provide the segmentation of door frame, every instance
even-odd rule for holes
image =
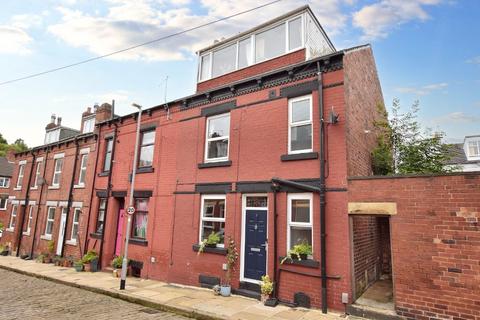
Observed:
[[[265,247],[266,253],[266,268],[265,272],[268,273],[268,249],[269,245],[268,240],[268,217],[269,217],[268,213],[269,209],[268,207],[269,203],[268,198],[268,193],[247,193],[242,195],[242,215],[241,238],[241,243],[240,266],[240,282],[248,282],[256,284],[260,284],[260,280],[246,278],[244,277],[245,249],[245,244],[246,246],[245,237],[246,211],[247,211],[246,202],[246,197],[252,197],[256,196],[261,197],[267,197],[267,206],[262,208],[263,207],[253,207],[255,208],[250,207],[247,209],[256,210],[266,210],[266,234],[267,246]]]
[[[60,256],[62,255],[62,251],[66,234],[67,225],[68,223],[67,219],[68,215],[67,207],[62,207],[61,209],[60,222],[59,231],[57,237],[57,244],[55,253]]]

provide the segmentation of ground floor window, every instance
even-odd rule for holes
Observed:
[[[312,246],[312,198],[313,200],[312,194],[288,194],[288,223],[287,236],[288,250],[292,249],[294,245],[303,244],[307,244]]]
[[[105,213],[106,208],[107,200],[106,198],[100,198],[98,212],[96,226],[96,233],[102,234],[103,232],[104,225]]]
[[[80,218],[81,210],[80,208],[75,208],[74,211],[72,223],[72,227],[71,236],[70,240],[73,242],[76,242],[78,234],[79,218]]]
[[[45,236],[51,237],[53,232],[53,227],[55,215],[56,208],[54,207],[48,207],[47,214],[47,218],[45,230]]]
[[[34,207],[32,204],[29,208],[28,221],[27,219],[26,227],[24,231],[27,234],[29,234],[31,229],[31,225],[33,218],[33,211]]]
[[[226,206],[226,199],[225,195],[202,195],[201,215],[200,238],[200,242],[208,238],[209,235],[213,233],[217,234],[221,238],[217,246],[222,247],[224,246],[224,237]]]
[[[8,197],[0,197],[0,210],[5,210],[7,209]]]
[[[9,225],[8,229],[13,230],[14,230],[16,224],[17,210],[17,205],[13,205],[12,208],[9,224]]]
[[[147,235],[148,213],[148,198],[135,198],[135,213],[133,216],[133,220],[132,237],[136,238],[145,239]]]

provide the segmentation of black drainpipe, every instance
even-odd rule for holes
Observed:
[[[29,204],[29,200],[30,186],[33,172],[35,164],[36,156],[33,151],[31,153],[33,157],[32,160],[31,170],[30,171],[28,181],[26,187],[27,188],[25,196],[25,204],[23,209],[23,213],[24,214],[20,215],[22,218],[21,222],[17,242],[17,246],[16,257],[20,257],[19,256],[23,234],[23,230],[25,219],[25,215],[27,211],[27,208]]]
[[[320,67],[320,62],[317,62],[318,78],[318,99],[320,123],[319,137],[320,145],[320,239],[321,247],[320,251],[321,257],[321,275],[322,297],[322,313],[327,313],[327,282],[326,259],[326,194],[325,171],[325,146],[324,141],[325,133],[324,114],[322,73]]]
[[[86,229],[85,230],[85,236],[83,250],[81,250],[81,254],[83,255],[86,253],[89,233],[89,229],[92,209],[92,205],[95,187],[95,185],[97,174],[97,170],[98,162],[100,151],[99,147],[100,141],[101,126],[99,126],[99,130],[97,135],[96,138],[96,142],[95,146],[96,150],[96,157],[94,169],[93,174],[93,183],[92,181],[90,196],[88,213]],[[79,238],[79,242],[80,244],[80,240]]]
[[[108,176],[107,189],[107,200],[105,206],[104,220],[100,246],[98,267],[99,267],[100,270],[102,268],[102,264],[103,250],[105,233],[106,229],[106,225],[108,213],[108,207],[111,189],[111,181],[113,169],[113,165],[115,156],[115,149],[117,137],[117,132],[118,128],[117,123],[114,123],[115,128],[114,130],[114,134],[112,140],[112,155],[110,161],[110,168]]]
[[[32,237],[32,243],[30,253],[30,259],[33,259],[34,252],[34,248],[36,237],[37,230],[38,226],[38,220],[40,212],[42,197],[45,183],[45,177],[48,158],[48,155],[50,150],[48,147],[45,154],[45,158],[43,164],[43,171],[42,178],[43,182],[40,186],[39,202],[38,204],[37,211],[35,219],[35,226],[34,231]]]
[[[66,239],[66,233],[70,214],[70,210],[72,205],[73,192],[75,180],[75,177],[77,165],[79,153],[79,145],[78,140],[76,137],[74,141],[75,143],[75,148],[76,146],[75,153],[74,162],[72,175],[70,184],[68,200],[67,199],[66,218],[64,232],[63,240],[62,241],[61,252],[60,256],[63,258]]]
[[[274,237],[273,241],[274,247],[274,272],[273,279],[274,289],[273,291],[274,295],[274,299],[278,299],[278,288],[279,272],[277,264],[278,262],[278,256],[277,233],[277,219],[278,215],[277,208],[277,193],[279,189],[279,185],[277,183],[273,182],[272,181],[273,201],[273,207],[274,221],[273,225],[274,233]]]

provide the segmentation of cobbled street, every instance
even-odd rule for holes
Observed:
[[[0,269],[0,319],[90,319],[133,319],[137,320],[152,319],[187,320],[188,318],[169,313],[162,312],[157,310],[130,303],[103,295],[31,277]]]

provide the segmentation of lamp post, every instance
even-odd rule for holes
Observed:
[[[125,289],[127,269],[128,259],[128,247],[130,236],[131,224],[132,216],[135,210],[134,207],[134,190],[135,178],[137,169],[138,149],[140,133],[141,117],[142,112],[142,108],[140,105],[133,103],[132,106],[138,109],[136,136],[134,154],[131,182],[129,200],[129,206],[127,210],[128,215],[127,222],[127,227],[125,240],[124,253],[123,257],[122,266],[120,286],[120,291]]]

